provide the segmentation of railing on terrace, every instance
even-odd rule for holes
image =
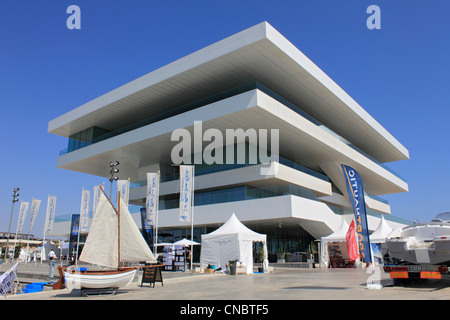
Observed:
[[[241,168],[260,164],[225,164],[219,166],[209,167],[205,166],[195,170],[195,176],[199,176],[203,175]],[[314,170],[279,156],[279,163],[287,166],[294,169],[313,176],[322,180],[329,182],[329,178],[325,175]],[[160,182],[165,182],[177,180],[179,179],[179,172],[168,175],[162,176],[161,175]],[[147,185],[147,180],[140,180],[142,181],[132,182],[131,184],[131,188],[143,187]]]
[[[388,200],[382,198],[378,196],[367,193],[366,193],[368,197],[372,198],[373,199],[381,202],[387,204],[389,204]]]
[[[113,137],[121,134],[174,116],[212,103],[245,92],[252,90],[257,89],[265,93],[294,111],[313,123],[323,130],[332,135],[353,149],[382,167],[402,180],[406,182],[404,178],[390,168],[363,151],[329,128],[319,122],[301,109],[270,89],[255,81],[222,92],[199,100],[151,117],[123,127],[114,131],[107,133],[95,138],[91,141],[86,142],[85,145],[80,147],[81,148]],[[66,148],[59,152],[60,156],[74,151],[78,149],[70,150]]]

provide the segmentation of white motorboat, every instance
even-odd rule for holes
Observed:
[[[388,236],[387,243],[389,251],[391,257],[415,264],[426,264],[435,265],[439,264],[446,265],[450,265],[450,212],[446,212],[438,215],[431,222],[415,224],[399,229],[395,230]]]
[[[114,207],[102,188],[102,192],[93,219],[89,233],[79,260],[106,268],[108,270],[87,270],[83,268],[74,267],[64,268],[59,267],[60,275],[60,281],[53,286],[56,289],[62,288],[64,285],[71,289],[94,289],[119,288],[128,285],[133,279],[136,273],[136,268],[120,268],[121,262],[156,262],[156,259],[147,244],[123,201],[118,196],[118,210]]]

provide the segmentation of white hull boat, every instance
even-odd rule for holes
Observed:
[[[111,271],[65,271],[64,274],[66,287],[70,289],[92,289],[113,288],[117,288],[124,287],[131,283],[135,276],[137,269],[125,269],[127,270]]]
[[[415,264],[428,264],[432,265],[443,264],[450,265],[450,213],[444,213],[439,215],[430,222],[417,224],[405,227],[392,233],[387,240],[387,244],[391,257]]]

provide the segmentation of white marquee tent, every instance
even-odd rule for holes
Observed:
[[[330,235],[326,237],[321,238],[320,268],[327,268],[330,262],[329,257],[328,244],[331,242],[346,242],[346,234],[348,230],[349,226],[344,220],[341,225],[335,232]],[[375,243],[381,244],[386,242],[386,238],[393,232],[391,227],[388,224],[383,215],[380,222],[380,223],[376,230],[369,236],[372,247],[372,251]]]
[[[233,213],[226,223],[216,230],[208,234],[202,235],[200,263],[201,269],[206,268],[209,264],[225,269],[227,263],[232,260],[237,260],[245,265],[247,274],[253,273],[253,242],[262,242],[264,250],[264,260],[263,264],[264,272],[268,272],[268,267],[266,235],[257,233],[251,230],[241,223]]]
[[[328,268],[330,261],[329,255],[328,246],[330,242],[346,242],[346,233],[348,232],[349,226],[345,221],[346,220],[343,220],[339,228],[333,233],[325,237],[321,237],[320,263],[320,267],[323,268]]]
[[[371,244],[372,243],[385,243],[388,236],[393,230],[392,229],[387,223],[383,215],[380,222],[380,223],[376,230],[369,236]]]
[[[383,216],[382,217],[380,223],[376,230],[369,236],[371,244],[374,262],[381,264],[383,263],[384,258],[383,258],[387,251],[386,239],[387,239],[389,235],[393,232],[392,228],[390,227]]]

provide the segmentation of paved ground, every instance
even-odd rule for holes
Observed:
[[[364,269],[309,269],[277,268],[273,273],[231,276],[223,274],[205,274],[165,279],[163,287],[159,282],[154,289],[148,286],[140,287],[138,282],[134,282],[125,288],[119,290],[118,294],[111,296],[101,296],[81,297],[79,290],[63,290],[8,296],[6,300],[150,300],[291,300],[342,300],[367,300],[450,300],[450,279],[439,280],[428,280],[421,283],[410,284],[402,286],[393,286],[392,282],[384,272],[380,273],[381,281],[384,286],[382,290],[373,290],[367,289],[366,284],[369,275]]]

